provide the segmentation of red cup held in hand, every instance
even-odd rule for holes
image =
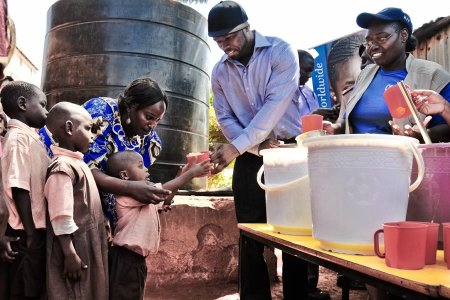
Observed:
[[[209,151],[204,151],[200,152],[193,152],[186,155],[186,157],[188,164],[199,163],[200,163],[206,160],[207,159],[209,159],[210,155]]]
[[[321,130],[323,129],[322,120],[323,122],[323,117],[322,115],[312,114],[307,114],[309,115],[304,115],[301,117],[302,129],[302,133],[303,133],[315,130]]]
[[[210,158],[210,152],[208,151],[203,151],[201,152],[193,152],[186,155],[186,157],[188,165],[197,164],[201,163],[206,160]],[[210,176],[211,174],[211,172],[210,172],[206,175],[203,176]]]
[[[384,97],[389,110],[392,117],[400,119],[411,115],[411,113],[409,109],[400,87],[396,84],[397,85],[393,85],[384,91]]]

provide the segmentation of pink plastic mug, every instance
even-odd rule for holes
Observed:
[[[197,164],[202,162],[210,158],[210,154],[209,151],[204,151],[200,152],[193,152],[186,155],[186,157],[188,164]],[[209,172],[206,176],[210,176],[211,174],[211,172]]]
[[[383,224],[383,228],[376,231],[374,235],[374,248],[376,255],[382,258],[385,258],[386,265],[393,268],[413,270],[422,269],[425,264],[427,233],[428,226],[419,222],[406,222],[391,222]],[[379,248],[379,236],[382,232],[384,236],[384,245],[385,253],[381,253]]]
[[[389,110],[392,117],[395,118],[403,118],[409,116],[411,113],[406,102],[402,93],[398,85],[395,84],[387,89],[384,93],[384,97]]]
[[[447,266],[450,270],[450,222],[445,222],[447,223],[442,223],[443,229],[443,236],[444,260],[447,264]]]
[[[323,116],[321,115],[314,114],[310,114],[308,115],[304,115],[301,117],[302,129],[302,133],[303,133],[315,130],[322,130],[323,128],[322,122],[323,120]]]
[[[193,152],[186,155],[186,157],[188,164],[199,163],[200,163],[209,158],[210,156],[209,151],[204,151],[200,152]]]
[[[427,265],[431,265],[436,263],[436,258],[438,242],[439,224],[437,223],[426,222],[424,223],[428,226],[427,233],[427,238],[425,264]]]
[[[439,223],[427,222],[416,222],[420,224],[425,224],[427,227],[426,249],[425,262],[426,265],[431,265],[436,263],[436,256],[437,252],[438,240],[439,227],[440,227]],[[409,222],[412,223],[414,222]]]

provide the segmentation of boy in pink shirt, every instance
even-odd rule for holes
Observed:
[[[156,253],[159,247],[160,233],[160,226],[158,212],[158,207],[166,208],[170,205],[175,192],[183,185],[195,177],[206,176],[212,167],[209,159],[197,164],[188,165],[178,177],[162,185],[166,189],[171,190],[173,196],[158,205],[144,204],[129,197],[116,195],[116,208],[118,219],[112,246],[109,253],[110,300],[121,299],[125,300],[132,299],[143,299],[147,274],[147,270],[145,258],[151,253]],[[106,171],[108,175],[126,180],[141,181],[147,181],[149,175],[142,158],[139,154],[133,151],[121,151],[110,156],[107,162]]]
[[[44,93],[37,87],[29,83],[18,81],[13,81],[4,87],[1,92],[1,100],[5,113],[11,118],[7,127],[7,132],[3,141],[3,155],[1,160],[2,174],[2,181],[9,212],[6,236],[21,238],[12,244],[12,250],[18,254],[7,266],[8,270],[8,277],[9,297],[23,299],[39,299],[44,292],[45,272],[46,209],[46,205],[43,193],[46,171],[50,159],[47,154],[45,147],[41,142],[35,129],[44,126],[47,113],[46,106],[47,102]]]
[[[9,212],[6,203],[6,199],[1,178],[1,166],[0,168],[0,299],[7,299],[9,296],[8,276],[9,270],[7,263],[12,261],[18,253],[12,250],[11,245],[11,241],[14,241],[18,239],[5,236],[5,234],[8,222]],[[3,117],[4,115],[2,106],[0,102],[0,158],[2,155],[2,147],[3,133],[6,133],[6,126],[4,126]]]
[[[8,207],[7,209],[6,201],[3,190],[3,185],[1,181],[2,175],[0,167],[0,260],[7,260],[10,255],[11,251],[10,246],[8,242],[7,237],[5,237],[5,233],[7,225],[7,221],[9,216]],[[0,102],[0,157],[2,157],[2,145],[3,135],[1,134],[5,129],[3,125],[3,108]],[[2,294],[0,291],[0,297]]]
[[[67,102],[58,102],[50,111],[46,126],[59,146],[51,145],[54,157],[47,171],[47,180],[45,186],[45,193],[48,203],[49,219],[47,239],[47,292],[49,300],[72,299],[85,299],[108,300],[107,251],[106,234],[99,193],[90,169],[83,161],[83,153],[87,152],[93,140],[92,128],[93,122],[91,117],[85,109],[78,105]]]

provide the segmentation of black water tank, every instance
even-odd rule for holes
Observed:
[[[207,21],[202,15],[193,9],[176,1],[164,0],[60,0],[49,9],[47,17],[47,29],[43,65],[42,85],[50,106],[60,101],[68,101],[80,104],[93,97],[106,96],[116,98],[126,85],[134,79],[143,76],[148,76],[156,80],[167,93],[169,100],[169,106],[166,115],[158,126],[157,131],[163,142],[163,150],[156,164],[151,168],[152,180],[156,182],[164,182],[174,177],[179,165],[184,164],[186,153],[208,150],[208,123],[209,79],[208,68],[210,51],[207,41]],[[193,189],[206,188],[206,178],[195,180],[184,188]]]

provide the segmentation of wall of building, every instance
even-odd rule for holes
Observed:
[[[450,32],[450,16],[441,18],[433,22],[424,25],[415,31],[414,35],[418,39],[419,43],[416,49],[413,53],[416,57],[436,62],[443,66],[446,70],[450,72],[450,44],[449,40]]]
[[[40,87],[40,75],[37,68],[20,49],[16,47],[16,48],[10,61],[4,72],[6,76],[7,75],[11,76],[15,80],[26,81],[34,84]]]

